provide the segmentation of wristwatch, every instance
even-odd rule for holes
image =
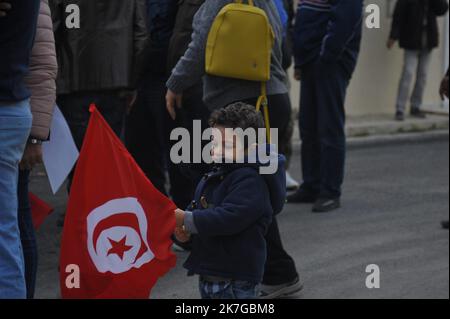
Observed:
[[[42,145],[43,141],[39,139],[31,137],[29,138],[27,143],[30,145]]]

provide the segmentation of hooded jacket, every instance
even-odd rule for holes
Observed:
[[[261,175],[259,169],[263,164],[223,164],[215,167],[210,173],[206,174],[197,187],[194,200],[188,209],[185,222],[187,230],[194,231],[192,252],[184,266],[189,271],[189,275],[197,274],[258,283],[262,282],[265,262],[267,257],[265,236],[274,215],[280,213],[284,206],[286,197],[285,162],[284,156],[279,155],[278,160],[278,169],[276,173],[271,175]]]
[[[25,100],[30,97],[30,93],[25,84],[24,77],[28,74],[29,68],[29,61],[36,30],[36,26],[40,3],[40,0],[14,0],[12,3],[13,9],[9,11],[5,17],[0,17],[0,108],[2,104],[9,104]]]

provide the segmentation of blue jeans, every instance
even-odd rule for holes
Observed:
[[[200,293],[202,298],[207,300],[212,299],[253,299],[257,299],[259,295],[259,285],[257,284],[245,281],[235,281],[211,282],[206,280],[200,279],[199,288],[200,286]]]
[[[29,200],[29,177],[30,171],[26,170],[20,170],[19,174],[18,191],[18,201],[19,205],[18,212],[20,235],[24,258],[25,274],[27,294],[27,298],[30,299],[34,298],[38,261],[38,255],[36,239],[34,226],[33,224],[31,208]]]
[[[18,164],[21,159],[32,124],[32,116],[30,111],[29,100],[10,105],[4,105],[0,106],[0,299],[26,298],[26,291],[24,273],[24,264],[18,222],[18,201],[17,196],[18,174]]]

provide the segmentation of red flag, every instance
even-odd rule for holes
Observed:
[[[32,193],[30,191],[29,196],[29,200],[31,208],[32,214],[33,225],[36,230],[41,226],[44,221],[54,210],[52,207],[38,197]]]
[[[176,257],[171,251],[171,235],[174,231],[176,223],[174,213],[176,206],[156,189],[146,177],[95,107],[91,106],[91,117],[77,166],[70,194],[62,241],[60,261],[60,285],[63,298],[148,298],[152,289],[158,278],[166,274],[176,264]]]

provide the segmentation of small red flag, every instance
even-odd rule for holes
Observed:
[[[158,278],[166,274],[176,264],[176,257],[171,251],[172,242],[170,238],[174,231],[176,223],[174,213],[176,206],[153,186],[95,107],[91,105],[91,117],[72,184],[63,234],[60,259],[60,285],[63,298],[148,298],[152,289]]]
[[[29,195],[29,200],[31,208],[32,215],[33,225],[36,230],[41,226],[44,221],[54,210],[51,206],[41,199],[34,194],[30,192]]]

